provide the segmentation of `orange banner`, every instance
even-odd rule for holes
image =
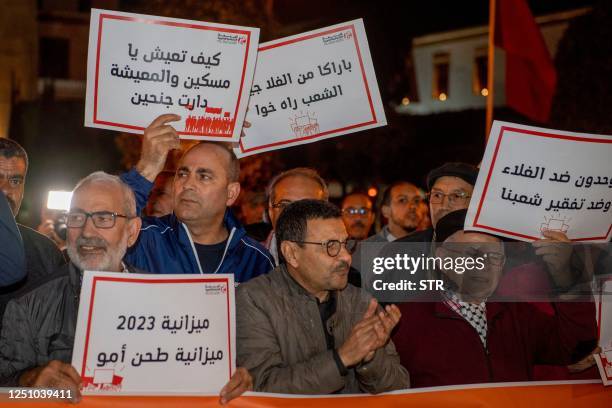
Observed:
[[[461,387],[461,389],[435,388],[375,396],[370,395],[358,396],[337,396],[308,398],[283,396],[278,397],[267,394],[260,396],[251,395],[241,397],[229,403],[227,407],[248,408],[276,407],[281,408],[312,407],[323,408],[392,407],[450,407],[454,408],[493,407],[499,408],[512,407],[546,407],[563,408],[567,407],[604,408],[612,408],[612,388],[606,388],[600,383],[586,383],[564,383],[506,386],[474,388]],[[178,407],[191,408],[218,407],[218,397],[117,397],[85,396],[78,406],[80,408],[100,408],[104,407],[123,408]],[[56,407],[67,406],[60,402],[24,400],[9,400],[7,394],[0,395],[0,406],[16,406],[19,402],[26,403],[28,407]]]

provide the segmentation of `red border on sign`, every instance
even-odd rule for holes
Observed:
[[[229,279],[225,278],[210,278],[188,279],[141,279],[117,277],[99,277],[97,276],[93,278],[91,295],[87,320],[87,325],[84,350],[81,374],[82,377],[85,376],[88,350],[89,346],[90,333],[95,293],[98,281],[125,282],[152,284],[165,283],[206,283],[213,282],[225,283],[227,287],[226,295],[227,313],[228,341],[229,359],[228,358],[229,368],[229,379],[232,375],[232,369],[231,365],[232,359],[230,314],[229,283]]]
[[[94,96],[94,102],[93,123],[118,127],[126,129],[139,130],[144,131],[144,127],[99,120],[98,117],[98,88],[100,53],[103,23],[104,18],[150,24],[154,24],[170,26],[214,31],[241,34],[246,35],[247,39],[242,74],[234,116],[231,126],[231,130],[230,134],[206,134],[182,131],[176,132],[180,135],[192,135],[203,136],[226,137],[231,138],[234,131],[244,83],[249,50],[251,33],[248,31],[225,28],[221,28],[202,25],[182,23],[168,21],[147,19],[107,14],[100,14],[99,19],[96,59],[96,66]]]
[[[244,149],[241,138],[239,145],[242,153],[250,152],[272,147],[293,143],[297,141],[301,141],[315,139],[331,134],[369,125],[376,123],[377,119],[366,75],[360,49],[358,42],[354,24],[351,24],[322,32],[303,36],[259,48],[258,52],[264,51],[282,46],[293,44],[297,42],[303,41],[344,30],[350,29],[353,33],[353,37],[361,70],[362,76],[368,99],[372,116],[372,120],[365,122],[319,133],[312,135],[290,140],[276,142],[247,149]]]
[[[601,143],[608,144],[612,144],[612,138],[608,139],[602,139],[581,137],[560,135],[505,126],[501,126],[499,135],[487,176],[476,214],[472,226],[507,234],[513,236],[535,240],[539,240],[539,237],[535,237],[480,224],[479,225],[478,221],[485,199],[489,184],[498,155],[502,139],[505,131],[509,131],[528,136],[542,137],[580,142]],[[600,237],[595,237],[577,238],[571,240],[573,241],[585,241],[606,239],[609,235],[612,228],[612,222],[606,234]]]

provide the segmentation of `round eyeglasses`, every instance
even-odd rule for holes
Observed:
[[[326,250],[327,254],[331,257],[336,257],[340,252],[343,245],[349,254],[353,253],[357,245],[358,241],[354,239],[350,238],[344,241],[336,240],[328,240],[320,242],[302,241],[290,241],[300,244],[306,244],[319,245]]]

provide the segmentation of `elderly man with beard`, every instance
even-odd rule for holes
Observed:
[[[253,377],[255,391],[304,394],[354,393],[365,392],[376,393],[410,387],[408,373],[399,363],[399,358],[389,337],[400,318],[399,310],[395,305],[381,309],[370,296],[347,283],[351,254],[356,242],[349,238],[338,208],[328,202],[319,200],[301,200],[287,205],[277,221],[276,234],[281,254],[281,264],[267,275],[260,276],[240,286],[237,291],[237,363],[249,369]]]
[[[85,178],[76,186],[67,218],[67,251],[71,261],[57,270],[41,285],[8,303],[0,337],[0,373],[1,383],[6,386],[25,386],[70,389],[78,400],[80,379],[75,369],[70,365],[75,332],[82,275],[85,270],[124,272],[137,272],[122,262],[126,249],[136,241],[140,227],[140,220],[136,215],[134,195],[129,188],[116,177],[102,172],[96,172]]]
[[[60,268],[43,283],[30,292],[9,302],[4,319],[0,340],[0,384],[6,386],[41,387],[71,390],[76,402],[80,399],[80,376],[71,364],[72,354],[77,318],[81,283],[84,271],[103,271],[123,273],[142,272],[122,262],[127,249],[137,241],[142,220],[137,216],[135,198],[132,190],[117,177],[101,172],[95,172],[78,183],[74,191],[70,210],[67,216],[67,250],[70,260],[68,264]],[[246,369],[239,368],[222,392],[220,401],[224,402],[238,395],[250,387],[251,379]]]

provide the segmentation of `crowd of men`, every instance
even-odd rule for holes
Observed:
[[[77,183],[66,219],[67,230],[64,253],[53,241],[27,227],[15,223],[24,192],[28,161],[26,152],[13,140],[0,139],[0,182],[1,272],[0,385],[72,389],[78,400],[81,378],[71,363],[83,270],[95,270],[122,273],[233,274],[237,283],[237,371],[220,393],[222,404],[248,390],[296,394],[375,393],[417,387],[473,383],[543,379],[536,374],[539,364],[564,368],[579,362],[582,372],[593,368],[588,356],[598,341],[593,302],[550,302],[548,310],[528,302],[489,302],[506,272],[504,245],[498,236],[463,231],[463,223],[479,169],[466,163],[448,163],[429,172],[426,193],[405,179],[393,183],[384,191],[379,207],[386,224],[375,232],[376,209],[371,197],[357,191],[343,197],[340,207],[330,203],[327,184],[314,168],[291,168],[275,176],[270,182],[264,198],[250,197],[245,208],[265,207],[265,221],[242,226],[231,209],[240,195],[239,162],[230,147],[217,142],[200,142],[184,152],[174,173],[163,172],[169,151],[180,148],[178,134],[171,125],[177,115],[161,115],[144,131],[141,158],[134,168],[118,177],[98,170]],[[481,275],[461,275],[452,270],[436,271],[450,286],[436,294],[436,301],[384,304],[365,289],[370,274],[355,263],[364,244],[393,242],[422,243],[423,253],[451,255],[450,244],[461,243],[489,256]],[[534,256],[541,257],[540,270],[570,296],[573,253],[563,232],[545,232],[543,238],[532,245]]]

